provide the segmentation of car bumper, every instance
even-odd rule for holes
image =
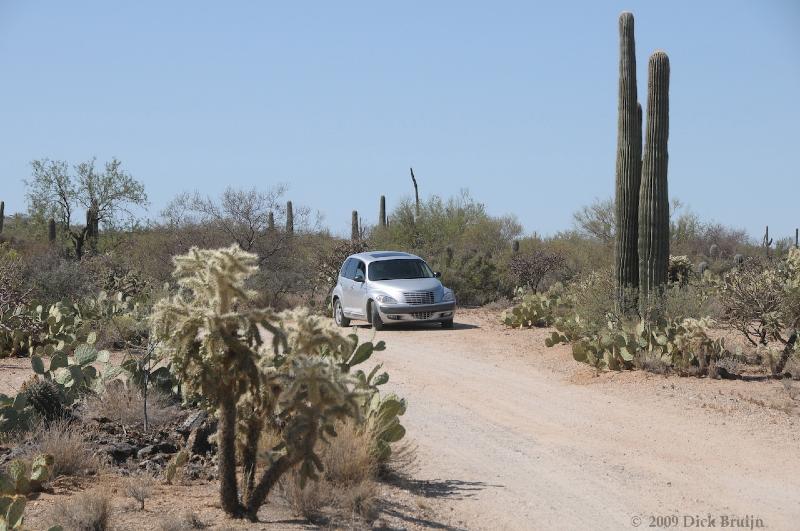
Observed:
[[[400,304],[388,305],[379,305],[378,309],[381,319],[384,323],[400,322],[405,321],[441,321],[452,320],[455,314],[455,310],[456,306],[455,302],[433,303],[435,304],[413,305]]]

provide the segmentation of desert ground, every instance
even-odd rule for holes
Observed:
[[[544,347],[548,329],[509,330],[498,323],[496,310],[463,310],[452,331],[433,326],[392,328],[375,333],[368,327],[358,327],[359,336],[387,341],[387,349],[373,357],[390,372],[389,389],[406,398],[409,404],[403,422],[416,449],[416,463],[408,478],[395,478],[380,486],[382,501],[373,528],[394,529],[628,529],[648,526],[655,517],[683,518],[721,517],[760,519],[768,529],[796,529],[800,516],[800,383],[773,381],[729,381],[654,375],[642,371],[596,373],[593,368],[573,361],[568,346]],[[97,477],[59,485],[30,502],[27,523],[35,529],[54,502],[84,489],[98,487],[112,493],[113,518],[119,529],[155,529],[165,517],[192,510],[213,529],[315,529],[275,497],[262,510],[259,525],[233,521],[223,517],[214,481],[157,488],[145,511],[139,511],[123,494],[116,476],[101,474]],[[12,391],[30,374],[27,358],[2,361],[2,392]]]

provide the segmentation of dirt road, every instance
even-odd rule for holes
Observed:
[[[800,433],[797,410],[771,408],[769,397],[782,397],[781,383],[727,382],[657,376],[639,372],[595,377],[587,368],[572,361],[566,346],[547,350],[541,343],[547,331],[507,331],[482,314],[465,312],[455,330],[432,328],[388,330],[377,334],[389,347],[377,356],[392,376],[389,387],[410,401],[404,423],[418,448],[419,468],[414,486],[449,527],[471,529],[627,529],[650,526],[652,517],[679,518],[660,521],[674,528],[699,526],[702,518],[715,518],[714,527],[723,527],[723,516],[741,518],[741,528],[758,527],[759,521],[770,529],[800,529]],[[362,337],[371,337],[371,329],[361,329]]]

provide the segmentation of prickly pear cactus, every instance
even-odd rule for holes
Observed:
[[[375,446],[373,450],[379,462],[385,462],[391,455],[391,444],[400,441],[405,435],[406,431],[398,419],[406,412],[406,402],[395,395],[389,395],[382,398],[376,393],[368,407],[367,422],[372,433]]]
[[[26,495],[32,492],[36,492],[40,491],[43,484],[50,479],[54,462],[53,455],[41,454],[36,456],[30,464],[25,461],[18,459],[11,462],[8,466],[5,473],[0,472],[0,494],[7,495]]]
[[[0,495],[0,530],[22,530],[23,528],[25,505],[26,507],[26,497],[21,495]]]

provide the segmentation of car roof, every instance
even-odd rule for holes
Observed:
[[[396,251],[370,251],[352,255],[348,258],[356,258],[368,263],[378,261],[397,259],[422,259],[415,255],[408,253]]]

